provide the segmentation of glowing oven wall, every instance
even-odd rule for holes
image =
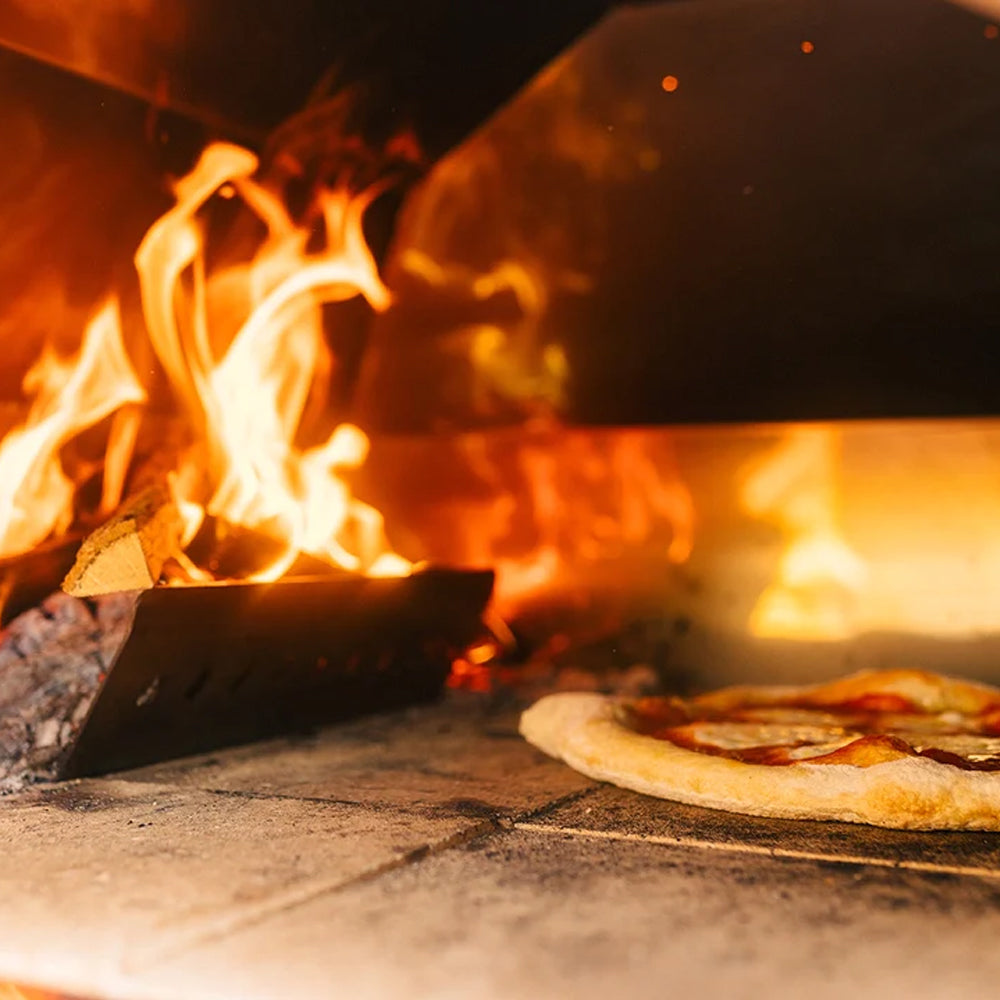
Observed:
[[[999,412],[994,344],[1000,329],[1000,196],[994,182],[1000,158],[1000,29],[987,18],[939,1],[882,4],[683,3],[623,13],[603,25],[434,171],[403,213],[389,270],[401,307],[379,318],[360,388],[372,424],[398,431],[464,429],[460,436],[397,440],[385,453],[387,514],[400,531],[407,524],[436,556],[498,565],[500,603],[528,634],[579,661],[581,641],[595,643],[601,659],[653,659],[666,673],[738,680],[751,676],[798,678],[865,666],[914,664],[993,677],[1000,588],[996,519],[1000,497],[1000,422],[979,416]],[[624,430],[583,430],[594,423],[658,425]],[[577,430],[560,430],[551,414],[562,414]]]

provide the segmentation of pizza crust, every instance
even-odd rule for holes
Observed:
[[[967,771],[924,757],[907,757],[863,767],[853,765],[796,763],[782,766],[759,765],[687,750],[670,742],[634,732],[616,719],[614,699],[593,693],[565,693],[546,696],[523,714],[519,730],[530,743],[589,777],[659,798],[754,815],[798,819],[835,820],[906,829],[1000,830],[1000,772]]]

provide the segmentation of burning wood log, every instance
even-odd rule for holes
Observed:
[[[136,601],[136,594],[113,595],[83,602],[58,592],[13,621],[0,635],[0,796],[33,781],[54,777],[58,762],[79,731],[105,674],[109,671],[129,631]]]
[[[155,585],[167,560],[179,554],[183,522],[168,483],[168,476],[193,454],[184,424],[172,418],[157,418],[146,415],[139,430],[132,469],[125,498],[109,518],[89,533],[80,546],[74,563],[62,581],[62,591],[81,598],[125,591],[145,590]]]
[[[87,537],[80,547],[75,563],[63,582],[62,589],[71,596],[86,597],[125,591],[145,590],[155,585],[165,562],[180,551],[181,517],[165,483],[158,482],[147,486],[128,499],[111,518]]]

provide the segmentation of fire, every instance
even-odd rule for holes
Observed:
[[[760,595],[749,618],[750,631],[756,635],[791,639],[838,640],[876,633],[932,636],[953,639],[995,634],[1000,620],[1000,531],[1000,424],[993,420],[852,423],[773,429],[778,441],[744,471],[739,493],[744,513],[777,526],[783,539],[773,578]]]
[[[605,435],[574,432],[541,423],[527,431],[527,441],[511,451],[515,462],[514,483],[497,490],[493,504],[492,531],[476,531],[484,564],[497,566],[497,604],[512,614],[524,604],[554,590],[572,586],[571,581],[639,553],[648,550],[654,560],[681,565],[689,558],[693,541],[694,511],[690,494],[662,450],[656,452],[641,433],[619,432]],[[521,506],[530,519],[532,541],[526,551],[510,550],[514,511]],[[482,469],[491,479],[498,480],[498,467]]]
[[[219,533],[246,528],[280,549],[252,579],[276,579],[304,552],[334,566],[375,575],[402,575],[411,565],[391,550],[379,511],[355,498],[346,478],[366,461],[369,443],[363,431],[349,423],[335,427],[322,442],[299,445],[305,416],[322,400],[333,363],[323,331],[323,308],[361,295],[376,310],[385,310],[391,301],[363,235],[363,215],[378,189],[355,194],[343,188],[318,193],[321,239],[312,227],[296,224],[279,193],[257,181],[258,159],[244,148],[213,143],[175,188],[176,204],[152,225],[135,254],[146,332],[186,421],[189,442],[168,479],[185,524],[183,544],[190,543],[209,518]],[[24,389],[34,398],[27,419],[0,444],[0,556],[24,552],[73,522],[76,487],[61,467],[60,451],[69,441],[118,411],[109,431],[101,509],[109,513],[120,497],[147,395],[125,352],[116,304],[111,300],[88,325],[78,357],[67,361],[46,351],[24,379]],[[265,233],[248,259],[215,263],[209,248],[210,228],[202,215],[215,196],[241,199]],[[191,578],[205,575],[181,556]]]
[[[638,576],[660,582],[669,568],[685,565],[691,555],[695,534],[695,502],[679,471],[673,432],[667,429],[571,429],[553,420],[538,419],[518,427],[448,436],[405,438],[386,444],[377,459],[379,476],[388,486],[386,503],[394,521],[407,526],[429,556],[462,565],[492,566],[496,571],[495,608],[502,617],[514,619],[533,606],[552,598],[585,601],[590,591],[628,590],[628,582]]]
[[[499,397],[526,410],[557,412],[565,403],[565,389],[569,373],[565,351],[558,342],[539,343],[539,324],[547,309],[551,278],[539,263],[505,257],[483,272],[452,262],[444,266],[422,250],[411,247],[399,254],[398,267],[408,285],[423,284],[422,297],[437,302],[439,309],[451,308],[466,321],[452,336],[448,351],[466,351],[471,369],[470,400],[475,413],[488,413]]]
[[[30,549],[53,534],[63,533],[73,521],[76,486],[65,473],[60,454],[62,447],[85,430],[97,424],[125,405],[145,402],[146,394],[125,352],[116,302],[110,301],[99,310],[86,329],[80,350],[74,358],[64,359],[47,349],[24,377],[23,390],[33,399],[25,422],[9,432],[0,444],[0,556],[15,555]]]
[[[322,306],[363,295],[375,309],[385,309],[390,301],[362,232],[362,218],[373,194],[351,197],[342,190],[320,195],[325,238],[322,250],[306,250],[310,233],[296,227],[279,198],[252,179],[258,165],[255,156],[240,147],[218,144],[207,149],[192,172],[176,186],[177,204],[149,230],[136,255],[147,327],[153,346],[205,449],[173,479],[179,507],[189,513],[188,538],[192,538],[205,514],[282,540],[286,550],[256,578],[273,579],[284,573],[301,551],[341,567],[383,576],[408,572],[409,564],[390,550],[379,513],[353,497],[343,475],[364,463],[369,443],[360,428],[342,424],[319,446],[301,450],[294,444],[316,374],[330,365],[322,324]],[[268,234],[250,263],[208,273],[205,233],[195,217],[213,195],[223,189],[235,191],[265,226]],[[211,339],[213,303],[221,305],[231,323],[235,301],[247,301],[246,315],[227,347],[217,356]]]
[[[793,428],[776,448],[750,470],[743,483],[742,498],[747,513],[773,522],[790,538],[779,564],[776,580],[763,591],[750,617],[750,630],[755,635],[826,639],[841,638],[853,631],[852,603],[861,596],[866,582],[866,566],[841,537],[836,473],[840,435],[833,427]]]

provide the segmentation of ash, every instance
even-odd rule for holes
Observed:
[[[0,635],[0,795],[16,791],[32,783],[54,778],[59,761],[74,739],[88,713],[99,686],[131,629],[137,594],[123,592],[82,601],[57,591],[38,606],[17,617]]]

